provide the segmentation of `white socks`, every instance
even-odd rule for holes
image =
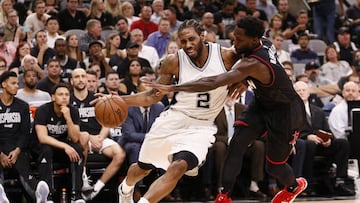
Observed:
[[[139,201],[136,203],[149,203],[149,201],[143,197],[141,197]]]
[[[100,191],[104,186],[105,185],[102,181],[98,180],[94,186],[94,190],[96,191]]]
[[[131,191],[134,187],[135,186],[131,186],[127,185],[126,180],[126,178],[125,178],[122,183],[122,188],[121,189],[123,193],[127,194],[131,192]]]
[[[257,182],[256,182],[252,180],[250,186],[249,190],[255,192],[259,191],[259,188]]]

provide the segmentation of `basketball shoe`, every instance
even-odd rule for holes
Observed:
[[[225,193],[219,192],[215,199],[215,203],[232,203],[232,199],[228,197],[228,193]]]
[[[0,183],[0,203],[9,203],[9,201],[7,197],[4,189],[2,185]]]
[[[134,203],[133,197],[134,189],[134,187],[129,193],[125,194],[122,190],[122,182],[118,187],[119,199],[119,203]]]
[[[306,189],[307,185],[307,181],[303,178],[297,178],[296,180],[298,184],[298,187],[294,190],[296,191],[292,192],[287,191],[286,187],[275,195],[276,196],[272,199],[271,203],[292,203],[297,196]]]

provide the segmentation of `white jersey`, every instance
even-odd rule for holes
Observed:
[[[175,110],[179,111],[190,117],[197,119],[204,120],[214,120],[223,107],[228,92],[226,86],[223,86],[216,89],[206,92],[188,93],[190,92],[180,92],[176,95],[176,99],[177,103],[170,107]],[[207,59],[203,67],[198,67],[194,64],[186,53],[181,49],[178,51],[179,63],[179,84],[180,84],[199,79],[205,77],[217,75],[222,73],[227,72],[221,56],[221,52],[220,45],[212,43],[208,43],[209,50],[209,54]]]

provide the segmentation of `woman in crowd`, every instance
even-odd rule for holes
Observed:
[[[31,46],[28,42],[24,42],[24,41],[18,44],[13,62],[10,64],[9,68],[18,73],[18,70],[21,65],[21,62],[25,55],[30,55],[31,53]]]
[[[132,23],[133,22],[140,19],[138,18],[140,17],[134,16],[134,12],[135,13],[133,5],[129,2],[125,1],[127,2],[123,2],[121,6],[121,9],[123,16],[127,19],[129,27],[129,30]]]
[[[327,62],[320,67],[320,76],[329,80],[334,84],[338,82],[341,77],[351,74],[352,70],[348,62],[343,60],[339,60],[340,54],[336,51],[336,47],[333,45],[329,45],[325,50],[325,59]]]
[[[105,6],[103,0],[92,0],[90,6],[90,13],[88,17],[88,19],[96,19],[100,21],[103,30],[108,29],[113,29],[115,24],[112,14],[105,10]]]
[[[142,67],[140,61],[137,59],[133,59],[131,60],[130,61],[129,70],[129,74],[125,77],[123,81],[120,82],[119,90],[125,94],[129,95],[132,94],[137,93],[137,89],[139,85],[140,73],[142,69]]]
[[[271,40],[274,34],[280,32],[280,33],[282,32],[281,27],[282,29],[282,24],[283,16],[282,18],[281,14],[276,14],[271,17],[269,25],[269,28],[265,31],[264,36],[270,40]]]
[[[118,17],[122,15],[121,9],[121,5],[119,0],[106,0],[104,1],[105,5],[105,10],[110,13],[111,13],[112,16],[115,20]]]
[[[120,44],[120,37],[118,33],[111,33],[108,37],[106,43],[105,49],[103,49],[103,54],[107,57],[109,58],[116,54],[117,55],[121,58],[125,58],[126,57],[126,53],[118,48]]]
[[[83,68],[85,68],[85,64],[84,64],[83,60],[86,56],[85,53],[80,51],[78,38],[76,34],[69,34],[66,38],[66,52],[67,56],[76,60],[80,62],[80,66]]]

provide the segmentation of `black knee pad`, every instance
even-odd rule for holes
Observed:
[[[198,166],[198,160],[196,156],[192,153],[188,151],[181,151],[179,152],[174,154],[173,157],[173,161],[180,160],[185,160],[187,162],[188,166],[187,170],[190,170]]]
[[[152,170],[157,168],[154,166],[155,165],[145,163],[138,161],[137,163],[140,168],[144,170]]]

